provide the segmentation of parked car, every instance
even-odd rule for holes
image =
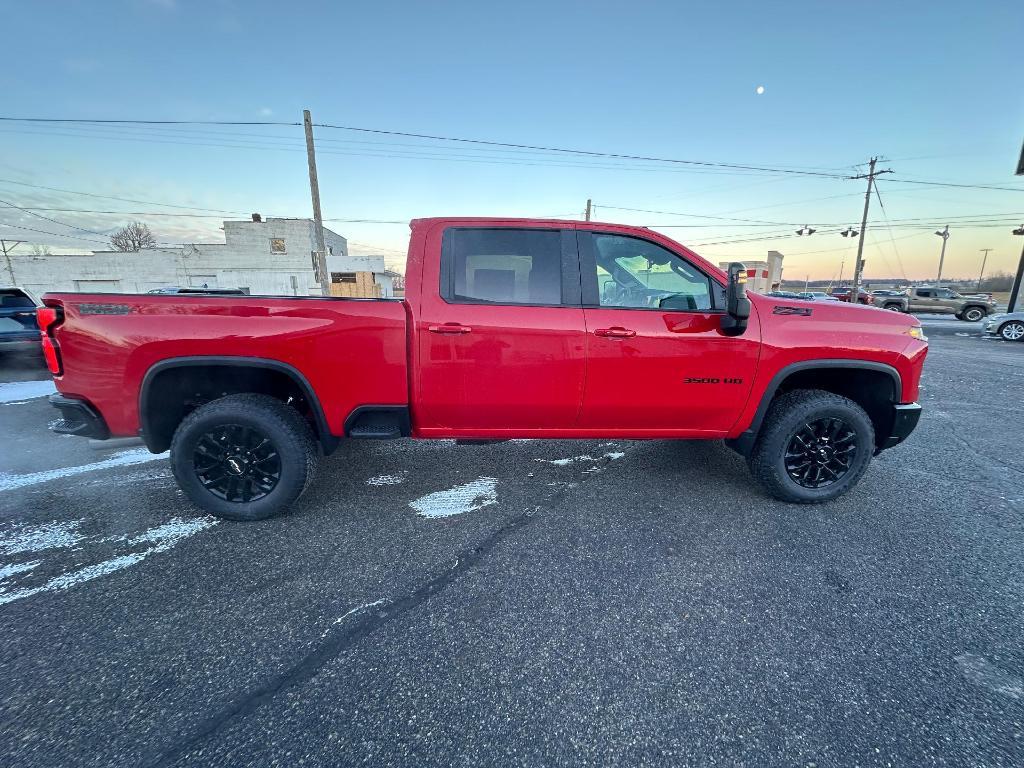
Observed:
[[[823,301],[838,301],[838,299],[831,295],[825,292],[811,291],[805,291],[798,294],[801,298],[808,300]]]
[[[770,297],[794,300],[801,300],[799,301],[807,300],[806,297],[799,293],[787,291],[776,290],[767,293],[766,295]]]
[[[965,297],[947,287],[929,286],[915,286],[909,290],[909,312],[929,312],[955,315],[958,319],[970,322],[976,322],[996,311],[996,303],[992,300]]]
[[[849,303],[851,299],[852,288],[837,288],[832,290],[831,296],[837,300]],[[874,297],[867,291],[863,289],[858,289],[858,303],[868,305],[874,304]]]
[[[36,323],[36,310],[38,303],[27,291],[18,287],[0,287],[0,351],[40,350],[40,333]]]
[[[1024,341],[1024,311],[990,315],[984,326],[984,332],[991,335],[997,335],[1009,341]]]
[[[814,503],[837,497],[857,484],[874,454],[902,442],[918,424],[918,386],[928,345],[917,319],[823,302],[808,313],[789,313],[773,299],[745,292],[746,267],[733,262],[726,273],[672,240],[646,228],[572,221],[432,217],[412,221],[405,299],[172,295],[47,294],[38,317],[58,393],[50,400],[63,414],[54,431],[93,437],[140,435],[153,453],[170,449],[173,474],[188,499],[217,516],[240,520],[264,519],[289,507],[311,482],[321,455],[333,451],[341,439],[424,439],[593,438],[722,439],[745,457],[754,477],[768,493],[787,502]]]

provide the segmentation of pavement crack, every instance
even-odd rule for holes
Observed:
[[[386,603],[380,601],[376,610],[363,612],[358,620],[346,624],[337,630],[329,631],[325,639],[295,664],[272,678],[262,685],[245,693],[223,707],[196,727],[192,733],[154,757],[149,764],[153,766],[170,766],[198,745],[216,735],[238,718],[251,714],[285,690],[307,681],[317,674],[328,662],[393,620],[407,613],[447,588],[450,584],[475,567],[495,548],[530,522],[536,514],[536,509],[531,509],[509,520],[480,542],[459,552],[453,566],[436,575],[405,595]]]

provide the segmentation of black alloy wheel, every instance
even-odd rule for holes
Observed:
[[[803,424],[793,435],[785,452],[785,469],[792,480],[802,487],[814,489],[824,488],[840,480],[850,471],[857,452],[856,431],[841,418],[825,417]]]
[[[217,497],[233,503],[245,503],[261,499],[274,490],[280,480],[282,467],[280,455],[270,438],[255,428],[238,424],[224,424],[204,433],[196,443],[193,458],[194,470],[197,478],[204,488]]]

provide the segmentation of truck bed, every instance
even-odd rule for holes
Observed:
[[[112,435],[136,435],[140,430],[139,397],[144,377],[162,360],[186,357],[229,361],[233,358],[262,358],[290,367],[304,378],[323,406],[327,426],[333,435],[342,436],[345,419],[354,408],[367,403],[404,406],[408,404],[407,313],[405,301],[309,297],[213,296],[52,293],[44,296],[45,305],[64,307],[64,321],[53,333],[62,353],[64,374],[54,377],[60,394],[86,399],[103,415]]]

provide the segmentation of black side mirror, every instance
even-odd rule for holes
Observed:
[[[750,311],[750,302],[746,295],[747,270],[742,263],[732,262],[727,269],[728,279],[726,294],[726,314],[721,318],[720,329],[723,334],[729,336],[739,336],[746,330]]]

